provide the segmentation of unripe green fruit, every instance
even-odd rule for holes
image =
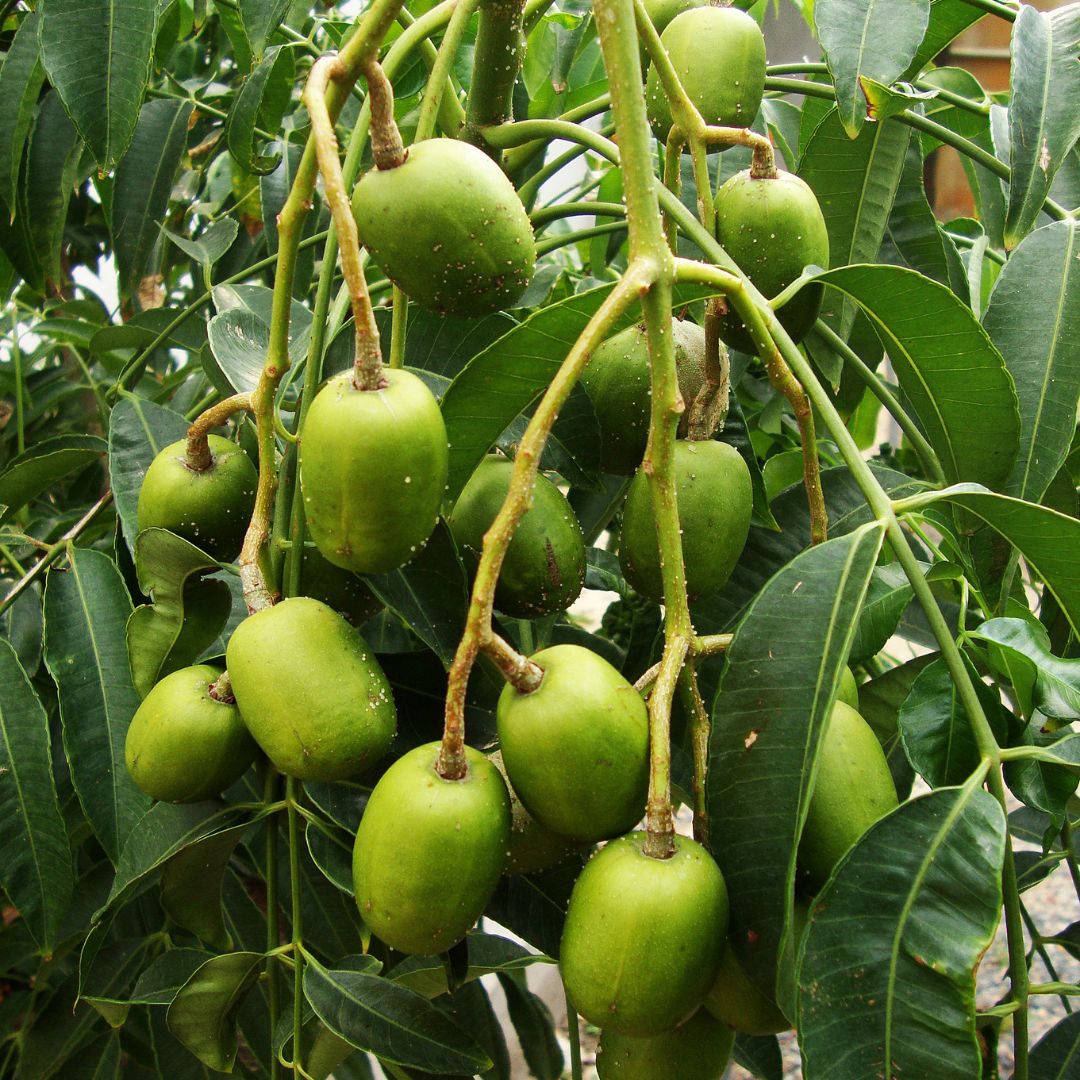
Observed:
[[[353,625],[359,627],[382,609],[382,604],[359,575],[330,563],[316,548],[305,547],[302,557],[300,594],[322,602],[345,617]]]
[[[578,598],[585,580],[585,548],[581,528],[565,497],[553,483],[541,474],[537,475],[532,504],[522,518],[507,549],[495,592],[495,607],[511,617],[532,618],[562,611]],[[494,520],[509,490],[513,465],[509,460],[492,455],[482,460],[459,497],[448,522],[455,541],[475,569],[483,544],[483,537]]]
[[[467,773],[463,780],[446,780],[435,769],[441,744],[432,742],[414,749],[395,762],[379,780],[369,799],[358,829],[353,857],[355,899],[365,923],[383,942],[404,953],[428,955],[444,952],[463,939],[484,910],[501,876],[510,836],[510,799],[502,778],[495,766],[476,750],[466,747]]]
[[[838,701],[833,706],[819,751],[817,776],[797,854],[798,865],[808,876],[815,891],[823,885],[839,860],[870,826],[898,805],[895,787],[883,750],[872,729],[854,709]]]
[[[406,162],[397,168],[369,170],[358,183],[351,201],[360,240],[394,283],[419,305],[440,314],[478,316],[512,305],[530,282],[535,263],[535,245],[530,220],[510,180],[487,154],[467,142],[439,137],[410,146]]]
[[[139,494],[137,520],[139,530],[157,527],[167,529],[186,539],[220,561],[230,561],[239,553],[254,507],[258,475],[250,459],[238,445],[220,436],[208,435],[212,464],[207,470],[195,471],[186,464],[187,441],[181,440],[170,444],[158,453],[148,469]]]
[[[702,846],[685,837],[675,837],[676,853],[669,859],[655,859],[643,854],[647,834],[638,832],[613,840],[592,858],[576,882],[569,905],[560,948],[560,966],[569,1000],[588,1021],[609,1031],[641,1037],[662,1034],[687,1018],[701,1004],[716,975],[724,947],[729,915],[727,891],[719,868]]]
[[[601,468],[607,473],[631,476],[641,463],[647,444],[651,402],[649,357],[644,325],[638,324],[620,332],[604,342],[596,349],[582,373],[581,380],[593,406],[601,433]],[[702,328],[688,321],[672,319],[672,330],[679,389],[687,408],[695,399],[705,379],[705,336]],[[685,434],[688,411],[680,419],[680,435]]]
[[[715,592],[726,583],[746,543],[752,509],[752,490],[749,470],[737,451],[728,444],[712,441],[680,441],[675,442],[674,471],[688,595],[693,599]],[[663,598],[660,557],[652,509],[652,499],[645,473],[639,470],[631,483],[624,508],[619,558],[625,578],[638,593],[660,602]]]
[[[765,41],[760,28],[753,18],[737,8],[707,6],[693,8],[676,15],[661,33],[661,41],[688,96],[708,125],[747,128],[754,122],[763,96],[766,71]],[[658,139],[666,142],[673,123],[671,111],[655,68],[650,68],[647,78],[646,99],[649,120]]]
[[[335,781],[357,776],[385,754],[396,731],[396,711],[388,680],[370,649],[355,628],[327,605],[306,597],[292,597],[243,619],[227,644],[227,663],[234,695],[248,730],[276,767],[285,774],[306,780]]]
[[[658,33],[661,34],[676,16],[687,10],[706,6],[710,0],[645,0],[644,7]]]
[[[503,689],[497,707],[497,723],[503,758],[512,785],[529,813],[550,830],[582,842],[593,842],[622,834],[635,826],[643,816],[648,785],[648,713],[642,698],[617,670],[596,653],[579,645],[561,644],[540,651],[531,658],[545,673],[538,689],[523,694],[508,683]]]
[[[800,178],[781,170],[775,179],[754,179],[747,170],[734,175],[718,189],[715,203],[717,239],[766,299],[771,300],[799,277],[805,265],[829,266],[829,238],[824,218],[813,190]],[[813,326],[821,306],[823,285],[815,283],[805,286],[776,313],[779,321],[796,342],[801,341]],[[739,315],[733,309],[721,320],[721,335],[728,344],[747,352],[758,352]]]
[[[854,675],[849,667],[845,666],[841,674],[841,678],[835,701],[841,702],[857,712],[859,708],[858,688]]]
[[[642,1038],[625,1035],[609,1030],[603,1031],[599,1041],[596,1067],[599,1080],[658,1080],[663,1077],[679,1080],[720,1080],[727,1066],[734,1043],[735,1032],[711,1016],[703,1007],[676,1029],[654,1036]]]
[[[239,779],[255,759],[257,749],[234,703],[212,697],[209,689],[222,672],[208,665],[197,665],[172,672],[152,688],[135,713],[128,728],[125,743],[125,760],[129,773],[140,790],[156,800],[179,803],[196,802],[216,795]]]
[[[418,377],[402,369],[385,369],[386,386],[378,390],[357,390],[348,371],[333,378],[317,394],[307,414],[300,443],[300,474],[308,526],[313,540],[325,558],[336,566],[366,574],[386,573],[408,562],[429,538],[437,522],[448,473],[448,445],[445,425],[435,397]]]

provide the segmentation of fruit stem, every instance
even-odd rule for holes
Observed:
[[[676,126],[672,128],[665,145],[664,172],[664,185],[677,196],[681,195],[682,186],[681,163],[685,139],[681,129]],[[669,212],[662,215],[666,242],[673,253],[677,251],[677,224]]]
[[[434,135],[442,101],[471,18],[480,0],[457,0],[446,31],[439,46],[435,62],[432,66],[423,93],[419,117],[413,142],[417,143],[430,138]]]
[[[208,441],[208,434],[211,429],[222,425],[237,412],[251,409],[251,393],[239,393],[223,400],[207,409],[193,421],[188,430],[185,463],[188,469],[194,472],[205,472],[212,466],[213,460]]]
[[[504,123],[513,117],[512,98],[514,85],[522,62],[525,43],[523,32],[524,0],[482,0],[479,7],[479,19],[473,60],[472,77],[467,105],[464,138],[500,161],[501,153],[487,145],[483,137],[483,128]]]
[[[697,656],[712,656],[726,651],[733,639],[733,634],[727,633],[698,636],[691,641],[691,652]]]
[[[687,652],[688,640],[684,637],[667,638],[656,681],[648,703],[650,730],[650,773],[649,792],[645,815],[646,833],[643,851],[647,856],[658,859],[671,858],[675,852],[675,832],[670,790],[670,715],[674,693]]]
[[[373,158],[378,170],[387,170],[399,167],[405,163],[407,156],[394,116],[394,97],[392,85],[374,55],[365,58],[361,68],[367,83],[371,114],[370,127]]]
[[[704,381],[689,409],[686,438],[690,441],[708,441],[716,430],[722,430],[728,413],[730,394],[730,361],[728,351],[720,339],[719,332],[720,318],[717,312],[718,300],[707,301],[704,320],[705,342],[705,376]]]
[[[492,632],[486,636],[481,646],[482,650],[496,665],[505,679],[521,694],[529,694],[539,689],[545,672],[535,663],[515,650],[500,636]]]
[[[705,797],[708,753],[711,725],[709,714],[700,692],[694,660],[692,657],[684,667],[679,678],[678,687],[686,710],[690,717],[690,732],[692,745],[693,767],[692,789],[693,803],[693,827],[695,840],[707,847],[709,843],[709,832],[707,802]]]
[[[210,697],[215,701],[227,704],[235,704],[235,697],[232,691],[231,679],[227,670],[224,670],[216,680],[209,686],[208,691]]]

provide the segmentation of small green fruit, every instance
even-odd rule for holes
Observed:
[[[643,1036],[659,1035],[683,1021],[701,1004],[716,975],[723,950],[729,915],[727,891],[720,870],[705,849],[693,841],[678,835],[675,854],[669,859],[654,859],[644,854],[645,833],[632,833],[611,842],[592,858],[576,882],[568,908],[560,950],[560,964],[567,993],[574,1006],[590,1023],[620,1034]]]
[[[799,277],[805,265],[829,267],[829,238],[824,218],[814,192],[802,179],[781,170],[775,179],[753,179],[748,170],[731,177],[716,193],[716,238],[766,299],[772,299]],[[821,306],[823,285],[813,284],[804,287],[777,312],[778,319],[795,341],[801,341],[813,326]],[[739,315],[732,310],[721,322],[721,335],[728,344],[747,352],[758,352]]]
[[[658,33],[661,34],[677,15],[690,9],[706,6],[709,0],[645,0],[645,9]]]
[[[703,1007],[676,1029],[654,1036],[642,1038],[624,1035],[610,1030],[603,1031],[599,1041],[596,1067],[599,1080],[659,1080],[662,1076],[679,1080],[721,1080],[731,1055],[735,1034],[733,1030],[715,1019]]]
[[[319,551],[336,566],[366,574],[386,573],[408,562],[425,543],[437,523],[448,472],[448,444],[445,426],[435,397],[418,377],[402,369],[385,369],[386,386],[378,390],[358,390],[349,371],[334,377],[317,393],[306,418],[300,444],[300,473],[308,526]]]
[[[222,673],[210,665],[198,665],[174,671],[156,684],[142,701],[128,727],[125,743],[125,760],[129,773],[140,790],[156,800],[179,803],[196,802],[216,795],[240,778],[253,761],[258,751],[240,716],[239,710],[231,700],[213,697],[209,689]]]
[[[749,470],[737,451],[728,444],[714,441],[679,441],[675,444],[674,471],[688,593],[692,599],[714,593],[726,583],[746,543],[752,509],[752,490]],[[659,551],[652,511],[652,500],[646,475],[640,469],[631,483],[624,508],[619,558],[625,578],[638,593],[659,602],[663,597]]]
[[[280,772],[305,780],[336,781],[356,776],[376,762],[388,749],[396,728],[396,711],[388,680],[363,638],[343,617],[323,603],[306,597],[292,597],[243,619],[227,644],[227,662],[235,697],[248,730]]]
[[[798,850],[797,861],[816,891],[823,885],[840,859],[871,825],[898,805],[896,791],[884,753],[872,729],[854,709],[837,700],[833,707],[819,752],[817,776]]]
[[[532,618],[562,611],[578,598],[585,580],[585,544],[578,520],[559,489],[543,475],[537,475],[532,504],[522,518],[507,549],[495,593],[495,608],[512,617]],[[509,460],[492,455],[483,460],[466,484],[448,521],[454,540],[475,567],[481,553],[484,536],[502,505],[509,490],[513,465]]]
[[[643,817],[648,785],[648,714],[643,700],[630,683],[602,657],[581,646],[563,643],[538,652],[531,659],[545,672],[539,688],[525,695],[508,683],[502,690],[497,707],[497,724],[504,762],[512,784],[531,816],[554,832],[587,844],[619,835],[634,827]]]
[[[302,556],[300,594],[322,602],[345,617],[353,625],[359,627],[382,609],[382,604],[359,575],[330,563],[316,548],[306,547]]]
[[[411,146],[405,164],[387,170],[372,169],[358,182],[351,202],[360,240],[394,283],[419,305],[440,314],[478,316],[510,306],[519,298],[531,279],[535,263],[534,237],[528,215],[509,179],[487,154],[467,142],[437,137]]]
[[[158,453],[149,467],[140,490],[137,512],[137,523],[140,530],[156,527],[167,529],[183,537],[220,561],[230,561],[238,555],[254,508],[258,474],[250,459],[238,445],[220,436],[208,435],[212,463],[208,469],[197,471],[187,467],[187,441],[173,442]]]
[[[756,21],[738,8],[705,6],[693,8],[676,15],[661,33],[661,41],[685,90],[707,124],[741,128],[749,127],[754,121],[763,96],[766,71],[766,54],[764,37]],[[671,111],[655,68],[650,68],[647,78],[646,98],[649,120],[659,141],[666,141],[673,123]]]
[[[775,1002],[760,990],[750,978],[730,943],[724,953],[716,979],[705,1000],[705,1008],[717,1019],[735,1031],[751,1035],[767,1035],[789,1030],[792,1026]]]
[[[404,953],[430,955],[444,952],[463,939],[485,908],[501,876],[510,837],[510,799],[499,771],[480,752],[466,747],[468,771],[463,780],[445,780],[435,769],[441,744],[432,742],[416,748],[395,762],[377,782],[361,819],[353,854],[353,873],[356,901],[366,925],[386,944]]]
[[[858,688],[854,675],[849,667],[845,666],[842,672],[836,700],[848,706],[857,712],[859,708]]]

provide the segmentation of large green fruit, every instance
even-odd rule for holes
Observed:
[[[212,457],[211,467],[201,471],[192,470],[186,463],[187,440],[176,441],[159,452],[148,469],[139,493],[137,520],[139,530],[155,527],[167,529],[185,538],[218,560],[229,561],[238,556],[254,506],[258,475],[250,459],[238,445],[220,436],[208,435],[208,442]]]
[[[824,884],[837,862],[871,825],[898,805],[896,791],[884,753],[873,730],[855,710],[837,700],[833,706],[819,752],[817,776],[796,858],[815,891]]]
[[[234,631],[227,647],[227,664],[236,700],[248,730],[276,767],[283,773],[305,780],[336,781],[356,776],[376,762],[388,749],[396,729],[396,711],[388,680],[370,649],[355,628],[327,605],[306,597],[292,597],[247,617]]]
[[[646,834],[638,832],[611,842],[592,858],[576,882],[568,908],[560,949],[560,965],[568,996],[577,1010],[591,1023],[617,1033],[640,1036],[659,1035],[685,1020],[702,1002],[715,977],[724,947],[729,915],[727,891],[720,870],[705,849],[692,840],[677,836],[675,855],[662,861],[643,854]]]
[[[764,38],[756,20],[735,7],[704,6],[684,11],[671,20],[661,34],[661,41],[684,88],[708,125],[747,128],[754,122],[763,96],[766,71],[766,52]],[[666,141],[673,122],[670,108],[655,69],[651,67],[647,76],[646,97],[649,119],[659,140]]]
[[[532,618],[562,611],[578,598],[585,580],[585,549],[581,528],[565,497],[554,484],[541,474],[537,475],[532,504],[522,518],[508,546],[495,593],[495,607],[511,617]],[[502,505],[509,490],[513,465],[508,459],[490,455],[481,462],[463,490],[448,521],[455,540],[474,568],[482,550],[483,538]]]
[[[352,201],[360,240],[394,283],[423,308],[442,314],[477,316],[511,306],[530,282],[535,264],[535,246],[530,220],[510,180],[487,154],[467,142],[439,137],[410,146],[405,164],[388,170],[371,169],[357,184]]]
[[[508,683],[502,690],[497,707],[497,724],[503,758],[512,785],[529,813],[552,831],[585,843],[620,835],[637,825],[644,812],[648,783],[649,715],[640,695],[607,660],[580,645],[562,644],[539,651],[531,659],[545,672],[539,688],[523,694]]]
[[[829,238],[824,218],[813,190],[797,176],[780,170],[775,179],[753,179],[747,170],[733,176],[719,188],[716,198],[716,234],[720,243],[768,301],[797,279],[806,265],[829,266]],[[823,285],[806,285],[776,313],[781,323],[796,342],[802,340],[814,324],[821,306]],[[721,335],[730,345],[751,353],[758,352],[750,335],[736,312],[732,311],[721,322]]]
[[[145,794],[162,801],[185,803],[213,797],[239,779],[255,759],[257,748],[241,718],[239,710],[231,700],[212,696],[209,689],[222,673],[210,665],[198,665],[174,671],[155,685],[139,706],[126,732],[125,761],[132,779]]]
[[[675,443],[674,470],[688,594],[694,599],[717,591],[726,583],[746,543],[752,509],[752,490],[749,470],[737,451],[728,444],[714,441],[679,441]],[[640,469],[631,483],[624,508],[619,557],[625,578],[638,593],[660,602],[663,596],[659,551],[652,511],[652,500],[646,475]]]
[[[385,573],[407,563],[425,543],[437,523],[448,472],[448,444],[445,426],[435,397],[418,377],[402,369],[385,369],[386,386],[378,390],[359,390],[353,385],[351,371],[336,376],[315,396],[306,418],[300,444],[300,471],[308,528],[321,553],[335,565],[361,573]]]
[[[460,941],[479,918],[501,877],[510,836],[510,799],[499,771],[480,752],[466,747],[468,771],[464,780],[445,780],[435,769],[441,744],[431,743],[414,749],[395,762],[379,780],[369,799],[358,830],[353,857],[355,899],[365,923],[383,942],[404,953],[428,955],[444,952]]]
[[[301,569],[300,594],[317,600],[329,606],[342,615],[355,626],[360,626],[381,610],[382,604],[359,575],[330,563],[316,548],[306,547],[303,552]]]
[[[664,1077],[674,1080],[720,1080],[726,1069],[734,1043],[735,1032],[711,1016],[703,1007],[677,1028],[651,1037],[634,1037],[607,1030],[603,1031],[599,1041],[596,1067],[599,1080],[659,1080]]]

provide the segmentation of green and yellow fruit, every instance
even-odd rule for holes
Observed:
[[[714,593],[726,583],[746,543],[752,509],[752,491],[749,470],[737,451],[728,444],[714,441],[679,441],[675,444],[674,471],[688,593],[692,599]],[[640,469],[631,483],[625,503],[619,551],[620,564],[627,580],[638,593],[660,602],[663,597],[659,550],[652,510],[652,500],[647,477]]]
[[[511,182],[491,157],[467,142],[437,137],[411,146],[405,164],[389,169],[372,169],[357,183],[352,202],[360,240],[394,283],[419,305],[440,314],[476,316],[511,306],[530,283],[535,263],[535,245],[530,220]]]
[[[482,753],[466,747],[468,772],[463,780],[446,780],[435,768],[441,744],[430,742],[400,757],[381,777],[369,799],[358,830],[352,861],[356,901],[365,923],[383,942],[404,953],[427,955],[444,952],[460,941],[475,923],[491,897],[503,871],[511,825],[510,799],[499,771]]]
[[[230,561],[238,555],[253,511],[258,478],[256,469],[246,454],[238,445],[220,436],[208,435],[208,442],[213,461],[209,468],[199,471],[187,466],[187,440],[176,441],[159,452],[153,460],[143,481],[138,500],[137,521],[140,530],[156,527],[167,529],[183,537],[220,561]]]
[[[532,504],[522,518],[508,546],[495,593],[495,608],[512,617],[533,618],[562,611],[578,598],[585,580],[585,549],[581,528],[565,497],[546,476],[537,475]],[[509,489],[513,465],[509,460],[492,455],[482,461],[459,496],[448,523],[457,544],[474,570],[481,552],[484,536],[501,507]]]
[[[665,1033],[690,1016],[701,1003],[714,980],[724,948],[729,914],[727,891],[720,870],[705,849],[691,839],[675,837],[676,851],[670,859],[655,859],[644,854],[645,833],[632,833],[608,844],[590,860],[577,881],[570,900],[561,943],[560,964],[567,993],[574,1007],[591,1023],[611,1032],[642,1037]]]
[[[129,773],[140,790],[156,800],[179,803],[196,802],[216,795],[239,779],[255,759],[257,748],[242,720],[238,708],[227,693],[210,690],[222,673],[210,665],[196,665],[170,673],[152,688],[135,713],[126,733],[125,760]]]
[[[829,266],[829,239],[824,217],[812,189],[802,179],[781,170],[774,179],[753,179],[748,170],[734,175],[718,189],[716,201],[716,238],[767,300],[771,300],[799,277],[806,265]],[[804,287],[777,312],[778,320],[797,343],[811,330],[821,307],[823,285],[811,284]],[[721,322],[721,336],[729,345],[756,354],[756,347],[740,316],[732,309]]]
[[[317,394],[306,417],[300,444],[300,473],[308,528],[320,552],[331,564],[363,574],[386,573],[408,562],[425,543],[437,523],[448,472],[448,446],[446,430],[436,398],[418,377],[402,369],[385,369],[386,386],[378,390],[358,390],[349,371],[332,378]]]
[[[530,659],[545,672],[539,688],[523,694],[508,683],[503,689],[497,706],[497,723],[503,759],[513,787],[530,815],[551,831],[587,844],[619,835],[634,827],[643,816],[648,784],[648,714],[642,698],[614,667],[593,651],[574,644],[560,644],[540,651]]]
[[[602,1032],[599,1042],[596,1065],[598,1080],[659,1080],[666,1077],[681,1080],[720,1080],[726,1069],[734,1043],[735,1032],[712,1017],[703,1007],[677,1028],[651,1037],[634,1037],[607,1030]]]
[[[396,711],[388,680],[370,649],[355,628],[329,606],[308,597],[292,597],[242,620],[227,644],[227,663],[233,691],[244,721],[254,739],[281,772],[305,780],[336,781],[359,775],[386,754],[396,729]]]

